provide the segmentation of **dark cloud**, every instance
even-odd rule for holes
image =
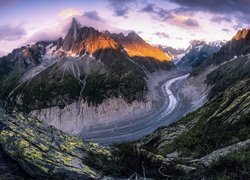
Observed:
[[[115,15],[118,16],[127,17],[128,14],[131,9],[132,8],[137,4],[137,0],[105,0],[108,2],[109,6],[114,12]]]
[[[215,16],[211,18],[211,21],[214,22],[219,23],[219,24],[223,22],[231,23],[232,22],[232,18],[225,16]]]
[[[249,14],[250,12],[250,1],[248,0],[208,0],[204,1],[198,0],[168,0],[166,1],[172,2],[191,9],[196,10],[206,11],[221,14],[226,13],[226,14],[239,12],[240,13],[244,13]]]
[[[221,30],[227,33],[231,31],[230,30],[226,28],[224,28]]]
[[[160,7],[155,4],[151,3],[147,4],[146,3],[145,7],[140,10],[140,12],[142,12],[147,13],[151,15],[153,19],[160,21],[160,22],[169,23],[169,24],[185,28],[199,28],[200,26],[197,20],[196,20],[192,18],[193,12],[191,12],[186,8],[181,8],[183,7],[168,10]],[[184,18],[179,18],[181,17],[186,17]]]
[[[157,32],[154,34],[160,38],[165,38],[169,39],[170,36],[166,33],[162,32]]]
[[[10,41],[14,41],[22,38],[22,37],[26,35],[26,32],[24,28],[19,25],[19,26],[2,25],[0,25],[0,40]]]
[[[189,18],[185,20],[184,19],[183,23],[188,26],[193,27],[199,27],[199,25],[198,21],[194,19]]]
[[[250,0],[204,0],[206,1],[198,0],[165,0],[170,2],[175,3],[188,10],[193,12],[198,11],[207,12],[213,14],[226,16],[232,20],[239,21],[244,25],[249,24],[250,18]],[[229,22],[231,20],[225,19],[227,18],[224,18],[217,20],[219,23],[223,21]],[[212,19],[215,20],[215,23],[217,19]]]
[[[19,0],[0,0],[0,9],[15,5]]]
[[[155,4],[151,3],[147,4],[141,11],[143,12],[154,13],[156,9],[157,8]]]
[[[96,21],[100,21],[103,22],[104,21],[99,15],[97,12],[98,11],[88,11],[84,13],[83,16],[83,17],[87,17],[88,18]]]

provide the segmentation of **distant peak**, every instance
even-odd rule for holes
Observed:
[[[249,33],[250,30],[245,28],[243,29],[238,31],[237,34],[232,38],[235,40],[245,39]]]
[[[131,40],[137,42],[137,43],[140,42],[144,43],[145,42],[138,34],[133,31],[129,33],[128,34],[126,37]]]
[[[71,27],[74,28],[80,28],[81,26],[81,25],[75,17],[73,17],[72,20]]]
[[[110,36],[112,34],[107,30],[103,31],[102,32],[102,33],[108,36]]]
[[[206,42],[202,40],[193,40],[189,42],[191,43],[190,44],[194,46],[206,44]]]
[[[130,37],[141,37],[133,31],[132,31],[130,32],[129,32],[127,36]]]

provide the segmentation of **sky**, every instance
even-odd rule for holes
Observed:
[[[21,46],[34,43],[41,40],[54,40],[65,35],[74,16],[83,26],[91,26],[101,31],[106,30],[114,33],[127,32],[134,31],[150,44],[157,45],[171,46],[175,48],[187,48],[191,40],[203,40],[207,41],[224,40],[230,40],[236,33],[240,29],[250,27],[250,0],[0,0],[0,56],[4,55]]]

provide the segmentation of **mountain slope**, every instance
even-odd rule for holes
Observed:
[[[212,166],[211,162],[205,156],[219,149],[221,154],[234,152],[233,148],[226,150],[220,149],[234,144],[243,142],[249,141],[250,137],[249,135],[250,127],[249,121],[250,117],[250,70],[250,57],[246,55],[224,64],[219,67],[208,75],[206,82],[210,85],[212,85],[212,89],[210,90],[209,99],[207,103],[197,110],[189,114],[176,123],[168,127],[163,127],[156,131],[151,135],[147,137],[139,143],[140,147],[154,153],[169,157],[178,158],[190,167],[202,167],[198,164],[201,162],[207,164],[207,169],[198,168],[195,172],[196,173],[195,177],[199,176]],[[239,177],[241,174],[233,169],[233,173],[227,177],[234,178]],[[240,148],[245,149],[249,152],[250,144],[247,143]],[[212,170],[221,177],[224,176],[228,176],[217,170]],[[218,160],[220,155],[217,152],[217,155],[209,155],[216,160]],[[192,160],[186,161],[185,158],[196,159],[191,164]],[[202,174],[208,177],[213,177],[213,174]],[[225,172],[230,171],[229,169],[225,168]],[[196,158],[201,158],[200,160]]]
[[[219,52],[214,54],[212,61],[215,64],[219,64],[223,62],[231,59],[240,55],[244,55],[248,53],[250,53],[250,30],[248,29],[241,29],[243,30],[239,30],[235,36],[223,46]]]
[[[175,57],[185,52],[185,50],[183,49],[176,49],[172,47],[168,46],[164,46],[160,45],[157,47],[162,50],[164,52],[168,54],[172,57]]]
[[[131,58],[137,62],[138,62],[144,66],[151,72],[152,72],[158,69],[169,69],[174,66],[169,63],[171,61],[172,57],[166,53],[165,53],[160,49],[156,47],[152,46],[147,43],[138,35],[134,32],[130,32],[126,37],[123,33],[117,34],[112,34],[108,32],[104,33],[116,40],[124,49],[129,56]]]
[[[33,107],[33,109],[42,108],[56,105],[63,106],[74,101],[79,97],[83,97],[90,104],[98,105],[105,99],[112,97],[117,97],[122,96],[127,102],[131,102],[136,99],[142,99],[147,90],[146,83],[144,78],[148,70],[155,69],[154,65],[145,67],[141,64],[129,58],[121,45],[113,39],[98,31],[90,27],[82,27],[74,18],[72,24],[64,39],[60,38],[56,43],[39,45],[29,48],[24,47],[15,51],[8,56],[2,59],[0,63],[5,63],[7,68],[5,68],[0,72],[7,74],[11,71],[7,64],[12,61],[23,68],[18,68],[12,67],[15,71],[11,74],[13,77],[8,76],[2,84],[7,86],[1,92],[3,97],[16,97],[22,92],[23,99],[21,105],[25,104],[28,105],[27,111],[32,110],[28,107]],[[52,61],[51,66],[47,68],[41,73],[34,73],[35,70],[31,71],[30,68],[38,65],[47,63],[46,58]],[[69,96],[69,98],[61,98],[60,102],[52,103],[47,102],[49,98],[58,99],[58,96]],[[7,84],[8,79],[18,79],[19,75],[22,79],[10,86]],[[173,66],[169,60],[165,65],[169,68]],[[25,91],[21,90],[27,86],[31,86]],[[161,68],[161,63],[157,64],[157,68]],[[19,59],[13,58],[10,56],[18,56]],[[90,89],[95,89],[95,92],[89,92]],[[13,87],[17,86],[21,85],[13,91]],[[40,103],[35,102],[38,98]],[[57,89],[56,80],[59,86]],[[146,47],[151,47],[148,43]],[[22,75],[25,71],[25,77]],[[158,49],[153,49],[157,52]]]
[[[201,65],[204,61],[205,60],[211,57],[214,53],[218,52],[223,44],[222,42],[213,42],[207,43],[204,41],[200,41],[196,40],[191,42],[189,47],[185,50],[185,54],[182,54],[184,55],[180,57],[180,59],[174,61],[177,61],[177,65],[180,66],[184,67],[186,66],[190,66],[193,68],[195,68]]]
[[[128,148],[125,150],[121,147],[103,147],[94,143],[82,141],[82,140],[58,130],[53,127],[46,124],[35,118],[32,118],[22,113],[16,113],[11,115],[7,115],[0,111],[0,145],[6,153],[8,157],[13,159],[21,165],[16,167],[15,171],[10,171],[6,177],[13,178],[30,178],[29,176],[36,179],[46,178],[51,179],[102,179],[106,178],[115,179],[126,179],[131,176],[135,172],[139,172],[136,176],[143,177],[140,165],[143,163],[143,167],[147,169],[147,173],[152,177],[155,172],[156,168],[165,168],[172,173],[181,174],[183,171],[167,163],[164,158],[158,155],[150,154],[144,151],[138,151],[136,154],[132,148]],[[1,178],[5,178],[5,174],[1,174]],[[163,176],[159,175],[155,176],[160,178]]]
[[[237,67],[244,65],[245,69],[249,69],[250,63],[250,58],[246,56],[224,64],[207,76],[207,84],[213,84],[214,89],[211,90],[211,94],[208,102],[198,110],[189,114],[178,122],[168,127],[163,127],[138,142],[119,145],[115,147],[103,147],[96,144],[85,142],[57,130],[51,126],[45,124],[37,119],[31,118],[24,114],[14,114],[10,116],[1,116],[0,121],[0,143],[7,155],[13,158],[21,164],[22,169],[26,170],[33,178],[43,177],[46,178],[65,177],[70,178],[96,178],[101,177],[126,178],[130,177],[136,172],[135,177],[142,177],[162,179],[171,178],[198,179],[202,177],[209,178],[227,178],[234,179],[241,178],[245,179],[250,178],[248,174],[243,172],[249,172],[249,151],[250,145],[249,141],[250,93],[250,73],[247,71],[237,79],[233,77],[241,74],[241,69]],[[218,88],[222,88],[220,93],[215,93]],[[228,81],[230,84],[223,84]]]
[[[83,131],[90,130],[91,128],[121,121],[133,115],[137,116],[142,113],[149,112],[152,108],[153,101],[150,96],[146,81],[148,75],[159,70],[169,70],[175,68],[174,64],[168,59],[165,60],[166,55],[158,49],[151,46],[141,39],[138,35],[129,42],[133,44],[135,41],[140,40],[140,48],[137,52],[146,49],[144,53],[139,57],[129,55],[126,51],[124,45],[119,41],[109,36],[90,27],[82,27],[74,18],[68,32],[64,38],[60,38],[58,41],[45,44],[38,43],[32,47],[27,46],[14,51],[8,56],[4,58],[6,62],[14,62],[19,65],[22,61],[23,69],[16,66],[10,65],[11,69],[6,71],[1,78],[2,84],[0,88],[0,95],[9,111],[13,110],[26,112],[41,119],[53,125],[59,129],[75,134],[79,134]],[[147,49],[150,49],[150,53],[157,52],[164,57],[157,59],[147,56]],[[11,58],[16,56],[21,57],[17,59]]]

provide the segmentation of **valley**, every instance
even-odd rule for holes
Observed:
[[[121,179],[136,180],[156,179],[177,180],[210,180],[219,179],[228,180],[235,179],[246,180],[250,179],[250,34],[248,15],[250,11],[250,1],[177,1],[173,0],[121,1],[111,0],[89,1],[50,1],[46,0],[34,2],[30,0],[14,1],[1,0],[0,6],[0,179],[15,180],[47,179],[56,180],[106,179],[111,180]]]
[[[187,78],[189,74],[183,75],[183,72],[180,72],[181,76],[172,78],[159,83],[157,88],[160,92],[161,96],[163,102],[161,103],[145,116],[141,115],[142,116],[135,119],[124,120],[120,122],[116,122],[116,124],[112,126],[106,126],[105,128],[101,127],[101,129],[91,129],[89,133],[84,133],[80,136],[85,140],[91,141],[106,145],[113,144],[122,143],[137,140],[144,136],[149,134],[159,127],[168,125],[174,122],[179,118],[187,113],[189,104],[189,103],[184,100],[177,90],[181,83]]]

